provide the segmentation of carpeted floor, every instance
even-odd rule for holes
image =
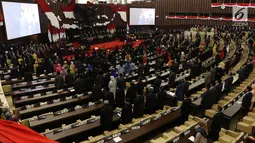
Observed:
[[[93,50],[91,49],[98,48],[102,48],[111,49],[116,47],[117,44],[118,47],[122,47],[121,46],[126,44],[126,42],[123,42],[119,40],[114,40],[116,41],[107,42],[99,44],[91,45],[90,49]],[[133,46],[136,47],[140,46],[139,45],[142,41],[143,40],[139,40],[135,42]]]

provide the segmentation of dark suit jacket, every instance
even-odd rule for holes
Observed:
[[[101,110],[100,117],[100,125],[101,125],[103,130],[105,131],[106,130],[111,130],[112,128],[113,112],[113,108],[109,105],[107,106],[106,106]]]
[[[128,89],[126,95],[126,96],[129,100],[131,104],[133,103],[137,96],[136,88],[135,85],[131,85]]]
[[[77,94],[80,94],[84,92],[85,90],[85,83],[84,79],[80,78],[76,79],[76,81],[74,83],[74,88]]]
[[[224,114],[221,112],[217,113],[214,115],[214,116],[212,120],[211,126],[211,130],[216,131],[220,131],[221,128],[223,124],[222,123],[223,119],[224,121]]]
[[[202,97],[201,104],[203,109],[210,109],[212,104],[213,104],[213,101],[211,101],[210,93],[210,89],[206,91],[201,95]]]
[[[184,96],[183,83],[179,83],[181,84],[177,85],[175,94],[177,99],[177,101],[183,101],[184,100]]]
[[[161,90],[159,94],[157,96],[157,109],[163,109],[164,105],[165,105],[166,101],[165,101],[167,97],[167,95],[166,91],[162,90]]]
[[[61,76],[59,75],[55,77],[55,85],[57,89],[61,89],[64,88],[64,78]]]
[[[12,70],[11,68],[11,78],[18,78],[19,74],[18,69],[17,68],[13,68]]]
[[[92,96],[95,101],[99,101],[102,97],[103,95],[102,94],[102,90],[100,85],[96,85],[92,87]]]
[[[155,93],[151,93],[147,95],[146,98],[145,106],[146,110],[146,113],[151,114],[155,112],[156,110],[156,106],[157,98]]]
[[[145,76],[149,75],[150,68],[148,64],[147,63],[144,67],[144,74]]]
[[[126,124],[131,122],[132,120],[132,105],[130,104],[125,104],[122,108],[122,112],[121,116],[122,124]]]
[[[144,85],[144,83],[142,82],[138,82],[136,85],[136,89],[138,94],[141,95],[143,95]]]
[[[116,95],[115,100],[116,106],[122,108],[122,107],[125,103],[125,93],[124,89],[117,89],[116,91]]]
[[[243,110],[244,110],[248,111],[251,105],[252,95],[252,94],[253,93],[249,92],[248,93],[247,92],[243,98],[242,102],[242,106]]]
[[[181,114],[183,121],[189,120],[188,119],[188,117],[190,113],[191,101],[191,99],[187,98],[189,99],[185,99],[182,103],[181,110]]]
[[[25,72],[24,75],[24,81],[31,82],[33,80],[32,73],[33,72]]]
[[[225,80],[225,86],[224,87],[227,92],[230,92],[230,90],[232,87],[233,77],[232,76],[228,78]]]
[[[133,117],[136,118],[142,117],[144,112],[144,97],[142,95],[138,95],[140,96],[137,96],[134,102],[133,113]]]
[[[126,85],[125,84],[125,79],[121,77],[117,79],[117,87],[121,89],[125,89]]]
[[[108,100],[110,105],[113,105],[114,101],[114,96],[112,92],[106,92],[106,94],[104,96],[104,101],[107,100]]]
[[[176,73],[175,72],[171,72],[171,74],[169,76],[169,84],[171,88],[175,87],[175,86]]]
[[[68,86],[72,86],[74,82],[74,78],[72,74],[70,73],[66,75],[65,76],[65,82]]]
[[[154,83],[153,86],[155,93],[159,93],[161,84],[161,79],[159,79],[157,78]]]

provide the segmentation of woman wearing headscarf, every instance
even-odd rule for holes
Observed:
[[[113,93],[115,98],[116,92],[116,78],[115,80],[114,76],[110,76],[110,81],[108,87],[109,87],[109,91]]]
[[[183,62],[185,61],[185,53],[183,52],[181,52],[180,61]]]
[[[70,73],[74,75],[75,77],[76,69],[75,65],[73,61],[71,61],[70,69]]]
[[[56,76],[59,71],[61,73],[62,72],[62,68],[60,64],[57,64],[56,69],[55,67]]]

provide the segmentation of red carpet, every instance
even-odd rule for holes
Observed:
[[[19,123],[4,120],[0,120],[0,142],[3,143],[58,143],[55,141],[53,141],[39,134],[25,126],[18,124]]]
[[[127,44],[124,42],[119,41],[121,40],[116,40],[114,41],[103,43],[92,45],[91,46],[91,50],[97,47],[98,48],[103,48],[103,47],[107,49],[111,49],[116,47],[117,44],[118,47],[122,47],[120,46]],[[142,41],[143,40],[139,40],[135,42],[134,47],[138,47],[139,45]]]

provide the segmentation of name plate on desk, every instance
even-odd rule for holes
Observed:
[[[56,91],[58,92],[62,92],[64,90],[62,89],[58,90]]]
[[[48,75],[53,75],[53,73],[49,73]]]
[[[45,82],[47,80],[45,79],[41,79],[42,82]]]
[[[184,136],[188,135],[190,132],[190,130],[189,130],[185,132],[184,131]]]
[[[32,81],[32,85],[33,84],[37,83],[37,81]]]
[[[119,137],[121,135],[120,131],[119,133],[113,134],[112,137],[113,138]]]
[[[99,140],[101,141],[95,142],[98,143],[104,143],[104,140]]]
[[[52,91],[48,91],[48,92],[45,93],[47,94],[52,94]]]
[[[173,143],[175,143],[179,141],[180,137],[179,136],[177,137],[174,139],[173,138]]]
[[[17,81],[19,79],[16,78],[14,79],[11,80],[13,81]]]
[[[50,84],[47,86],[51,87],[56,86],[54,84]]]
[[[50,80],[55,80],[55,78],[51,78]]]
[[[132,130],[140,129],[140,126],[134,126],[133,125]]]
[[[142,126],[150,122],[152,120],[148,119],[146,120],[141,122],[141,124]]]
[[[40,77],[46,76],[45,75],[45,74],[41,74]]]
[[[244,137],[245,140],[248,136],[248,135],[247,133]]]
[[[6,82],[6,80],[1,80],[1,82]]]
[[[199,128],[201,126],[199,124],[194,127],[195,129],[195,130]]]
[[[34,97],[38,97],[42,95],[39,93],[37,94],[35,94]]]
[[[160,118],[162,116],[160,114],[158,115],[152,119],[154,121]]]
[[[69,87],[68,90],[70,90],[75,89],[73,87]]]

